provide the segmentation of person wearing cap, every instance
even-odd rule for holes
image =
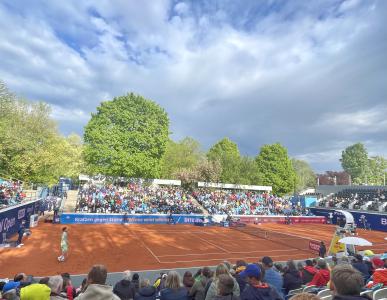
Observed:
[[[327,265],[326,261],[323,259],[319,259],[317,263],[318,270],[316,274],[314,275],[313,280],[306,285],[311,286],[313,285],[319,287],[326,286],[330,279],[330,272]]]
[[[371,260],[372,265],[374,269],[374,271],[371,279],[367,285],[367,288],[369,288],[379,284],[382,284],[383,286],[387,286],[387,270],[384,266],[384,261],[378,257],[373,257]]]
[[[370,271],[368,265],[366,265],[363,261],[363,256],[359,254],[356,254],[352,262],[352,266],[360,272],[362,273],[364,279],[367,280],[369,277],[369,273]]]
[[[263,278],[263,281],[268,284],[274,287],[278,293],[279,295],[283,296],[282,287],[283,289],[283,278],[279,272],[274,269],[273,265],[273,261],[270,257],[266,256],[262,258],[262,264],[265,271],[265,274]]]
[[[249,264],[244,271],[240,273],[240,276],[245,277],[248,283],[245,288],[241,295],[241,300],[283,300],[283,297],[278,293],[276,289],[268,284],[263,282],[262,279],[264,276],[264,269],[260,266],[253,264]]]
[[[3,286],[2,293],[1,293],[3,298],[6,299],[16,299],[17,291],[17,290],[20,286],[20,282],[13,281],[9,281]]]

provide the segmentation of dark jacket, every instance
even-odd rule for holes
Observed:
[[[178,288],[180,289],[175,290],[168,288],[161,290],[160,295],[160,300],[188,300],[188,292],[186,288],[184,287]]]
[[[343,295],[337,295],[333,296],[332,300],[371,300],[371,298],[365,295],[363,296],[357,295],[359,296]]]
[[[215,300],[240,300],[240,297],[238,296],[232,295],[234,294],[231,294],[223,296],[218,295],[213,299]]]
[[[124,279],[116,283],[113,290],[114,294],[115,294],[122,300],[134,299],[134,297],[136,293],[134,285],[132,284],[130,280],[126,280]]]
[[[148,287],[141,288],[136,294],[134,300],[155,300],[156,298],[157,292],[156,288],[152,286],[148,286]]]
[[[302,284],[302,279],[298,270],[290,270],[292,271],[287,271],[284,273],[284,277],[283,286],[285,290],[285,292],[287,295],[289,291],[292,290],[301,288]]]
[[[139,280],[132,280],[132,284],[134,285],[136,293],[139,291]]]
[[[246,284],[247,284],[246,279],[242,277],[238,274],[237,275],[236,273],[235,278],[239,285],[240,290],[241,294],[245,288]]]
[[[283,300],[282,296],[280,296],[276,290],[272,287],[267,284],[262,284],[261,286],[257,287],[249,285],[246,285],[245,289],[241,295],[241,300]]]
[[[206,295],[205,294],[205,290],[206,286],[210,279],[203,276],[201,276],[200,280],[197,280],[192,287],[189,293],[189,296],[196,300],[204,300]]]
[[[323,258],[325,257],[326,253],[326,246],[324,245],[320,245],[319,252],[319,256]]]
[[[315,267],[311,266],[305,266],[303,269],[302,274],[303,272],[303,283],[306,284],[312,281],[312,280],[314,276],[317,272],[317,269]]]
[[[364,277],[369,277],[369,269],[368,265],[364,264],[366,263],[360,262],[356,262],[351,265],[360,272],[361,272]]]

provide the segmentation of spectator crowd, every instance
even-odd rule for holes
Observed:
[[[337,259],[333,257],[332,262],[328,263],[324,258],[320,258],[297,263],[291,260],[287,261],[285,265],[274,263],[270,257],[266,256],[256,263],[249,264],[242,260],[237,261],[235,266],[226,261],[220,264],[213,271],[208,267],[201,268],[194,274],[187,270],[182,277],[174,270],[161,274],[153,284],[146,278],[140,278],[139,274],[125,271],[122,279],[113,286],[107,285],[107,268],[102,265],[94,265],[79,287],[73,286],[69,273],[42,278],[38,281],[28,277],[23,273],[15,275],[14,279],[9,281],[0,281],[1,299],[39,300],[52,299],[76,299],[81,300],[98,299],[167,300],[283,300],[291,298],[293,300],[317,300],[329,296],[323,300],[357,300],[368,299],[372,292],[387,286],[387,252],[380,257],[367,250],[364,257],[359,254],[352,258],[344,257]]]
[[[148,186],[137,183],[131,183],[126,186],[107,185],[103,186],[89,185],[87,184],[80,188],[78,197],[78,201],[76,211],[80,212],[101,213],[127,213],[154,214],[163,213],[184,214],[203,213],[203,209],[207,210],[209,214],[248,215],[303,215],[307,213],[302,207],[293,205],[289,200],[266,193],[262,193],[247,191],[238,191],[211,189],[196,189],[192,191],[185,190],[181,187],[159,186]]]
[[[136,213],[149,214],[166,213],[183,214],[202,213],[201,207],[197,205],[191,195],[179,187],[147,186],[136,183],[131,183],[124,187],[112,185],[98,187],[94,185],[86,185],[80,188],[78,200],[77,211],[81,212],[104,213]]]
[[[301,207],[294,206],[289,200],[267,193],[263,193],[248,191],[215,190],[207,189],[198,189],[192,193],[193,195],[204,208],[211,214],[248,215],[280,215],[285,214],[298,215],[303,213]]]
[[[26,197],[25,193],[23,193],[23,190],[22,183],[18,181],[6,180],[4,180],[0,178],[0,209],[4,208],[11,205],[15,205],[21,203]]]

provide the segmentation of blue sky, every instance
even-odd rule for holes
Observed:
[[[130,1],[126,0],[42,1],[5,0],[0,2],[0,78],[17,94],[32,100],[42,100],[51,104],[53,117],[58,120],[61,132],[68,134],[73,131],[81,134],[90,116],[100,102],[128,92],[135,92],[155,101],[165,108],[170,117],[172,136],[176,141],[188,135],[200,141],[205,149],[226,136],[237,142],[243,154],[256,155],[263,144],[279,141],[288,147],[290,155],[310,162],[316,171],[340,169],[338,158],[346,146],[359,141],[365,143],[371,155],[387,155],[387,26],[387,1],[379,0],[263,1],[178,1],[158,0]]]

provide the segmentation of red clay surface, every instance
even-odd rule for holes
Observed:
[[[69,272],[73,274],[86,274],[93,264],[101,263],[107,266],[108,272],[119,272],[127,269],[134,270],[148,270],[198,266],[213,266],[225,260],[234,262],[240,258],[250,262],[256,262],[263,256],[268,255],[277,261],[315,257],[317,255],[306,248],[307,243],[295,244],[294,237],[276,242],[232,229],[219,227],[196,227],[191,225],[69,225],[69,259],[64,263],[58,263],[57,258],[60,254],[60,239],[62,225],[41,224],[32,230],[32,235],[27,239],[23,240],[25,246],[18,248],[10,248],[0,249],[0,278],[12,277],[19,272],[23,272],[37,276],[43,276]],[[268,230],[291,234],[295,236],[321,240],[325,241],[329,245],[335,226],[315,224],[284,225],[280,224],[248,225],[248,230],[253,230],[258,227]],[[381,253],[387,250],[386,232],[366,232],[359,229],[359,235],[373,242],[374,246],[369,248]]]

